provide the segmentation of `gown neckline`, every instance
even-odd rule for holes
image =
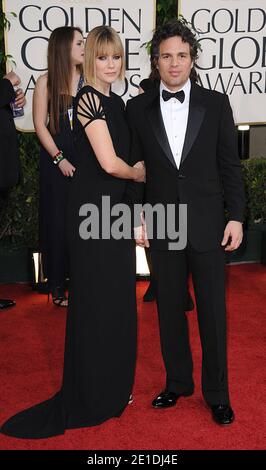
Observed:
[[[114,93],[111,91],[110,90],[110,95],[106,95],[98,90],[92,86],[88,84],[84,86],[87,86],[93,89],[95,92],[108,99],[112,98],[112,97]]]

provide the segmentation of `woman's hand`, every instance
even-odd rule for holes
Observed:
[[[58,166],[60,170],[63,174],[65,176],[69,177],[73,177],[75,171],[75,167],[65,158],[58,164]]]
[[[146,170],[145,166],[144,161],[139,161],[132,167],[136,170],[136,174],[134,178],[133,178],[135,182],[142,183],[146,182]]]

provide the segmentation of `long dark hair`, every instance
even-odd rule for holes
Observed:
[[[83,34],[81,29],[77,27],[64,26],[55,29],[50,36],[48,44],[48,78],[47,82],[49,105],[49,112],[50,116],[49,120],[51,133],[56,134],[59,130],[60,103],[62,105],[63,111],[65,114],[70,103],[69,103],[71,91],[71,80],[72,76],[71,57],[71,49],[74,37],[75,31]],[[81,74],[83,69],[82,65],[77,66]]]
[[[177,36],[181,37],[182,41],[188,43],[190,47],[190,53],[191,59],[194,64],[198,57],[199,44],[197,40],[196,36],[190,28],[181,20],[176,19],[172,19],[167,22],[162,26],[157,29],[154,34],[151,43],[151,52],[150,56],[151,66],[151,72],[149,78],[155,82],[160,82],[160,77],[159,72],[157,66],[159,55],[159,49],[161,42],[171,37]],[[197,75],[194,65],[191,70],[190,77],[192,81],[197,82]]]

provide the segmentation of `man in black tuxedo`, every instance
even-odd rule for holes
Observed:
[[[137,229],[136,242],[141,246],[150,246],[157,291],[157,303],[159,318],[161,346],[166,372],[166,387],[152,402],[153,407],[159,409],[175,405],[179,397],[191,395],[194,391],[192,358],[189,343],[188,326],[185,311],[188,268],[192,274],[196,299],[202,352],[202,390],[204,398],[212,413],[213,419],[220,424],[231,424],[235,418],[230,404],[228,388],[226,346],[225,273],[225,251],[236,250],[242,241],[242,223],[244,215],[244,192],[236,142],[235,127],[227,95],[199,87],[193,80],[195,73],[194,66],[198,51],[198,45],[195,35],[182,21],[172,20],[156,31],[152,39],[151,60],[154,76],[161,78],[158,86],[130,100],[127,106],[127,115],[132,134],[132,159],[145,161],[146,169],[145,203],[160,204],[166,209],[168,204],[174,204],[176,215],[179,203],[187,205],[187,246],[182,249],[172,249],[170,236],[160,239],[155,223],[153,238],[149,238],[149,226],[145,236],[145,224]],[[229,213],[229,221],[225,226],[224,211],[224,201]],[[142,195],[135,193],[135,202],[139,201]]]
[[[19,177],[19,155],[17,138],[17,134],[10,104],[15,99],[17,107],[23,107],[25,104],[25,96],[20,88],[15,94],[14,87],[20,84],[20,79],[14,72],[10,72],[2,79],[0,79],[0,143],[0,195],[2,206],[6,203],[8,196],[8,189],[17,184]],[[15,305],[14,300],[4,299],[0,299],[0,309],[2,309]]]

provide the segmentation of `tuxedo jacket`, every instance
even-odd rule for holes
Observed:
[[[15,97],[15,93],[11,82],[7,79],[0,79],[0,190],[4,190],[15,185],[18,181],[19,175],[19,156],[17,135],[12,112],[10,107],[10,103]]]
[[[144,159],[146,167],[146,186],[135,183],[131,189],[135,203],[161,204],[165,207],[169,204],[186,204],[188,221],[188,239],[194,249],[198,251],[208,251],[216,249],[221,246],[225,224],[225,205],[229,213],[229,219],[242,222],[244,217],[244,210],[245,200],[240,161],[238,155],[236,133],[231,109],[227,95],[209,90],[192,83],[190,97],[188,120],[181,160],[179,170],[176,166],[166,133],[160,109],[160,99],[158,86],[128,101],[127,106],[127,119],[131,130],[132,142],[132,163]],[[150,243],[152,249],[168,249],[169,237],[162,240],[157,237],[156,228]]]

